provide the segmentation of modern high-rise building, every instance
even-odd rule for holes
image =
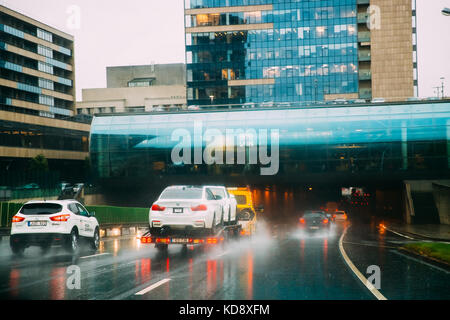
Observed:
[[[276,0],[185,0],[185,21],[187,76],[187,99],[189,105],[209,105],[259,103],[266,101],[311,103],[337,99],[364,99],[383,98],[387,101],[400,101],[417,95],[417,72],[415,0]]]
[[[56,171],[56,167],[75,171],[76,166],[81,167],[88,154],[89,136],[90,125],[73,119],[75,108],[74,40],[72,36],[6,7],[0,5],[0,176],[4,176],[4,172],[24,171],[30,158],[43,154],[49,161],[51,169]]]

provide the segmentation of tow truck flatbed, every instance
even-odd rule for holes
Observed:
[[[157,248],[161,249],[165,248],[169,245],[192,245],[215,244],[219,244],[231,239],[239,237],[241,235],[242,225],[240,224],[235,224],[222,227],[216,234],[212,235],[201,235],[195,236],[181,233],[177,234],[176,233],[165,235],[152,235],[149,230],[143,234],[140,238],[140,242],[143,244],[155,244]]]

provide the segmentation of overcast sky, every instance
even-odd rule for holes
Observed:
[[[184,62],[184,29],[183,0],[31,0],[0,0],[1,4],[75,36],[75,56],[77,100],[81,100],[81,88],[106,88],[106,66],[136,65],[156,63],[169,63]],[[450,95],[450,16],[443,16],[440,11],[445,7],[450,7],[450,0],[417,0],[418,14],[419,92],[421,97],[436,96],[434,87],[441,85],[440,77],[446,77],[446,95]],[[79,25],[76,16],[79,9]]]

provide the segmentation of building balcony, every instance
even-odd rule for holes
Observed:
[[[358,56],[358,60],[361,61],[371,61],[371,51],[369,50],[361,50],[360,52],[359,50]]]
[[[368,22],[369,16],[367,13],[358,13],[357,18],[357,22],[360,24],[364,24]]]
[[[370,42],[371,38],[371,36],[370,31],[361,31],[363,32],[358,32],[358,42]]]
[[[371,71],[367,70],[360,70],[358,76],[360,81],[361,80],[371,80]]]
[[[372,98],[372,90],[370,89],[360,89],[359,92],[359,98],[362,99],[371,100]]]

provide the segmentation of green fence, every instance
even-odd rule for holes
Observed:
[[[89,212],[95,211],[97,220],[98,220],[100,225],[105,224],[125,224],[144,223],[148,223],[148,218],[149,208],[118,207],[104,206],[86,206]],[[22,204],[7,202],[0,202],[0,227],[10,227],[12,218],[18,211],[22,205]]]
[[[0,202],[0,227],[10,227],[12,218],[19,210],[21,208],[22,204],[18,203],[6,202]]]
[[[117,224],[140,223],[148,223],[148,218],[149,208],[120,207],[100,206],[87,206],[89,212],[95,211],[97,220],[98,220],[100,225],[103,224]]]

